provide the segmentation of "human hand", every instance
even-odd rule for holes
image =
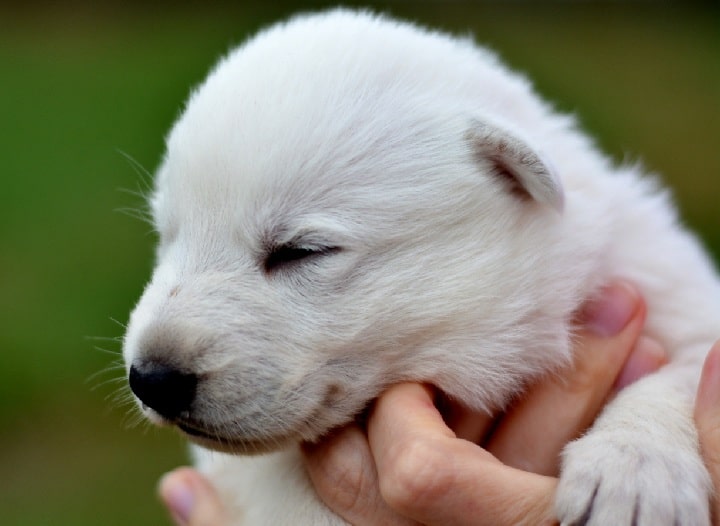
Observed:
[[[306,446],[307,466],[321,497],[339,514],[354,524],[412,524],[412,516],[428,524],[477,523],[479,517],[486,517],[487,524],[512,524],[552,522],[552,499],[556,479],[534,473],[554,474],[557,470],[557,455],[563,445],[589,424],[609,393],[664,363],[664,353],[647,339],[636,342],[644,317],[644,305],[634,289],[621,285],[610,289],[602,302],[587,309],[584,315],[584,330],[579,333],[575,369],[566,379],[552,378],[541,383],[501,421],[483,449],[474,444],[485,436],[492,423],[490,417],[471,414],[457,406],[445,416],[453,429],[448,428],[434,405],[435,392],[420,385],[405,384],[392,389],[380,399],[370,420],[369,436],[356,426],[344,428],[316,446]],[[160,494],[177,524],[189,526],[222,526],[227,523],[227,516],[214,489],[206,479],[190,468],[181,468],[166,475],[160,483]],[[626,359],[634,345],[635,351]]]
[[[706,357],[701,377],[695,404],[695,419],[699,435],[700,445],[704,460],[716,492],[716,496],[711,506],[713,522],[714,526],[720,526],[720,498],[717,497],[717,492],[720,488],[720,340],[711,349]]]
[[[656,344],[640,336],[645,314],[645,307],[637,291],[627,284],[617,283],[608,288],[600,300],[584,310],[575,350],[576,360],[573,369],[560,377],[547,378],[534,387],[488,434],[492,424],[490,417],[471,414],[457,407],[445,420],[436,406],[436,393],[430,388],[414,384],[403,384],[389,389],[378,401],[369,419],[367,434],[357,426],[347,426],[318,444],[305,446],[308,471],[318,493],[330,508],[355,525],[399,524],[486,524],[491,525],[554,524],[553,501],[560,449],[587,428],[613,391],[660,367],[667,360],[664,351]]]
[[[160,493],[176,523],[181,526],[225,526],[227,519],[222,504],[215,490],[203,476],[189,468],[180,468],[164,476],[160,484]],[[714,487],[720,488],[720,340],[711,349],[706,359],[696,401],[695,414],[702,449],[706,465],[710,473]],[[632,355],[624,370],[625,377],[620,379],[621,383],[637,378],[643,371],[652,369],[658,357],[657,349],[638,348]],[[546,489],[543,480],[538,478],[535,495],[539,497],[546,490],[552,491],[552,483]],[[720,501],[715,500],[713,507],[713,524],[718,525],[720,516]],[[542,513],[540,506],[545,506],[548,502],[540,497],[535,503],[538,507],[537,511]],[[366,496],[359,503],[358,511],[369,501]],[[396,524],[408,523],[409,519],[400,516]],[[352,434],[345,446],[352,449]],[[525,475],[517,472],[518,480],[525,479]],[[487,460],[492,463],[500,462],[494,457]],[[336,446],[332,443],[323,447],[331,449]],[[346,484],[341,484],[340,490],[349,488]],[[351,456],[355,453],[350,450],[346,450]],[[354,480],[362,483],[363,477]],[[357,482],[349,481],[353,487]],[[325,454],[321,451],[314,454]],[[336,451],[339,455],[343,451]]]
[[[179,526],[226,526],[229,522],[226,511],[216,489],[212,485],[206,478],[194,469],[186,467],[180,467],[164,475],[158,484],[158,493],[169,512],[175,524]]]

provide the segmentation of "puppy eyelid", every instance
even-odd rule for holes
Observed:
[[[263,262],[263,269],[265,273],[270,274],[282,268],[299,263],[304,260],[311,259],[331,254],[339,251],[341,247],[329,246],[303,246],[302,244],[286,243],[275,247],[269,250]]]

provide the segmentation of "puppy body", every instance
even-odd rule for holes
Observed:
[[[709,480],[699,457],[691,407],[702,361],[720,326],[720,284],[698,243],[680,227],[666,193],[634,166],[613,167],[567,117],[555,113],[533,93],[525,79],[507,70],[492,54],[467,42],[367,14],[340,10],[296,19],[263,32],[224,58],[194,95],[168,137],[167,155],[158,173],[152,205],[160,237],[156,270],[131,318],[123,352],[151,420],[177,425],[201,446],[237,453],[272,453],[257,458],[199,452],[200,465],[212,475],[243,524],[342,524],[317,500],[300,465],[297,441],[315,439],[349,421],[388,385],[403,380],[427,381],[476,410],[498,411],[531,379],[569,362],[573,312],[615,276],[637,283],[648,303],[647,333],[672,352],[671,364],[619,393],[588,434],[566,448],[556,508],[562,523],[574,523],[590,511],[589,524],[708,524]],[[150,373],[162,365],[194,379],[192,396],[183,407],[159,410],[145,399]]]

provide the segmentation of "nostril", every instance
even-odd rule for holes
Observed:
[[[181,413],[188,410],[194,399],[197,385],[197,375],[186,373],[175,368],[164,364],[150,362],[137,366],[132,364],[129,375],[129,385],[135,395],[146,405],[164,417],[170,419],[176,418]]]

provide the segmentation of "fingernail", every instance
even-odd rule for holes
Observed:
[[[633,287],[625,283],[619,282],[606,287],[601,293],[600,297],[590,303],[586,309],[584,318],[586,327],[599,336],[606,337],[614,336],[623,330],[630,321],[637,310],[639,295]]]
[[[165,477],[161,483],[162,492],[162,497],[166,504],[175,522],[180,526],[188,525],[195,502],[195,495],[191,485],[185,478],[175,476],[171,473]]]

